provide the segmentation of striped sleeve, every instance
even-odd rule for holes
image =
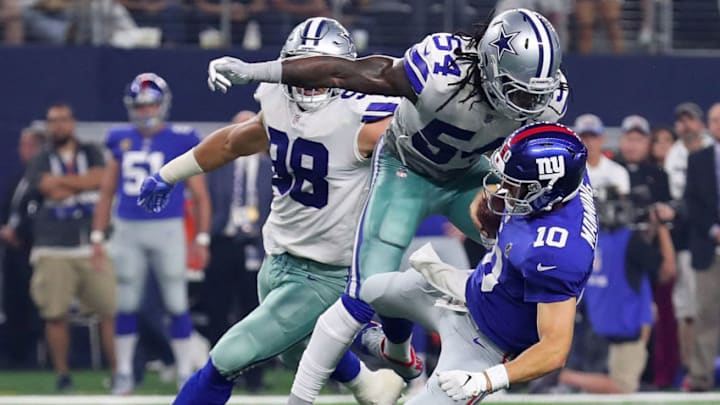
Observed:
[[[373,102],[369,103],[362,116],[361,122],[366,123],[370,123],[378,121],[393,115],[398,105],[398,102],[390,101],[393,99],[388,99],[381,102]]]
[[[422,42],[415,45],[406,51],[403,61],[405,73],[414,91],[417,95],[421,94],[427,82],[429,73],[428,65],[421,53],[423,48]]]

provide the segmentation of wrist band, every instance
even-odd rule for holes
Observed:
[[[92,230],[90,234],[90,242],[94,244],[98,244],[104,242],[105,238],[105,234],[103,231],[99,230]]]
[[[282,62],[279,60],[265,62],[253,63],[248,64],[250,70],[249,75],[254,81],[276,83],[280,83],[282,78]]]
[[[193,148],[169,162],[160,169],[159,174],[162,179],[168,183],[173,184],[186,179],[195,175],[203,173],[202,169],[198,163],[194,155],[194,148]]]
[[[505,365],[500,364],[484,370],[490,382],[491,387],[493,392],[510,387],[509,386],[509,377]]]
[[[196,234],[195,241],[195,243],[201,246],[208,246],[210,243],[210,238],[209,234],[205,232],[201,232],[201,233]]]

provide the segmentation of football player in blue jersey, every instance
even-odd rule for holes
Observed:
[[[189,127],[165,123],[171,103],[170,89],[162,78],[152,73],[144,73],[137,76],[128,86],[124,99],[131,123],[110,129],[105,143],[111,153],[95,214],[91,236],[97,265],[103,264],[105,232],[110,222],[111,208],[115,198],[115,211],[113,215],[113,233],[108,249],[118,280],[118,313],[116,317],[116,351],[118,364],[112,390],[113,394],[129,394],[133,389],[132,365],[137,339],[137,312],[140,304],[148,269],[152,269],[157,279],[165,306],[171,316],[171,344],[177,365],[177,378],[179,386],[192,374],[191,358],[188,354],[192,327],[189,315],[186,278],[186,248],[184,224],[184,183],[179,184],[170,195],[167,209],[160,213],[151,213],[136,204],[142,182],[146,176],[157,171],[167,162],[196,146],[200,140],[196,131]],[[187,186],[195,202],[198,233],[193,248],[204,266],[208,256],[210,204],[204,178],[198,176],[187,180]]]
[[[429,244],[415,252],[410,260],[412,268],[406,272],[375,275],[367,279],[360,296],[383,316],[408,318],[440,333],[442,348],[438,365],[424,392],[405,403],[413,405],[470,404],[478,401],[488,394],[513,384],[534,379],[563,366],[571,345],[576,306],[592,270],[598,227],[591,186],[585,174],[586,148],[574,132],[558,124],[538,123],[523,127],[511,135],[491,156],[491,170],[486,182],[494,175],[502,181],[497,188],[487,187],[473,204],[488,204],[471,208],[473,220],[479,228],[484,227],[481,222],[491,211],[502,216],[496,242],[473,272],[461,271],[441,262]]]

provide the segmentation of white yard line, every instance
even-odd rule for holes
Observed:
[[[664,403],[720,402],[720,393],[639,393],[638,394],[616,395],[571,394],[549,395],[527,395],[517,394],[495,395],[487,398],[483,403],[539,403],[554,404],[573,403],[577,404],[620,403],[626,402],[655,404]],[[103,396],[0,396],[0,405],[63,405],[67,404],[80,405],[169,405],[174,397],[166,396],[131,396],[125,397]],[[233,396],[227,404],[278,405],[285,405],[286,396],[264,396]],[[321,396],[316,403],[323,404],[354,403],[353,397],[345,395],[335,395],[333,396]]]

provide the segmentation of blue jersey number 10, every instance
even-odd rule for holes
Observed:
[[[270,153],[275,174],[272,183],[281,195],[289,192],[290,197],[303,205],[318,208],[322,208],[327,205],[329,185],[326,179],[328,172],[328,151],[323,144],[298,137],[291,146],[287,133],[269,127],[271,149]],[[290,155],[289,166],[292,172],[288,169],[287,162],[288,151]]]

